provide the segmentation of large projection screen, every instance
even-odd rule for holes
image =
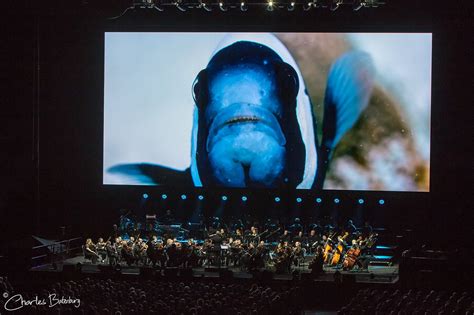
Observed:
[[[429,191],[432,34],[428,33],[237,33],[105,32],[104,83],[104,126],[103,185],[155,185],[159,186],[322,189],[389,191]]]

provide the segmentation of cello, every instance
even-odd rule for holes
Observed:
[[[357,241],[353,241],[352,247],[348,250],[344,258],[343,265],[343,269],[346,270],[352,270],[361,252],[361,249]]]

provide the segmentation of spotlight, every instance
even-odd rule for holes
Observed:
[[[228,8],[222,0],[221,2],[220,0],[219,5],[220,10],[226,12],[224,11],[228,11]]]
[[[333,11],[337,10],[338,9],[340,4],[341,4],[341,1],[339,0],[332,0],[330,7],[330,10]]]
[[[321,0],[314,0],[313,3],[313,7],[318,8],[322,7],[321,6]]]
[[[224,195],[221,197],[222,201],[227,201],[228,197],[225,195]]]
[[[303,4],[303,10],[305,11],[309,11],[312,7],[313,2],[312,4],[312,2],[308,2]]]
[[[161,7],[161,3],[162,1],[160,0],[148,0],[146,1],[150,4],[150,8],[153,8],[161,12],[165,11],[164,10],[162,6]]]
[[[184,12],[186,11],[186,7],[182,6],[182,0],[176,0],[174,3],[177,8],[181,11]]]
[[[161,198],[163,199],[167,199],[168,196],[166,194],[162,194]]]
[[[361,0],[354,0],[353,3],[352,7],[354,11],[357,11],[363,7],[363,4]]]
[[[381,205],[384,205],[385,204],[385,200],[383,199],[381,199],[377,202]]]
[[[366,0],[364,1],[363,2],[363,6],[370,7],[375,7],[373,8],[380,6],[378,5],[383,4],[385,3],[378,0]]]
[[[149,195],[146,193],[144,193],[143,196],[144,199],[148,199]]]
[[[295,3],[296,2],[292,1],[288,4],[287,9],[289,11],[294,11],[295,7]]]
[[[274,198],[275,202],[280,202],[281,198],[280,200],[280,197],[276,197]]]
[[[243,0],[240,4],[240,10],[242,11],[246,11],[248,10],[248,6],[246,5],[244,1]]]
[[[212,10],[212,8],[203,1],[200,1],[200,7],[204,9],[209,12],[213,11]]]
[[[198,200],[203,200],[204,198],[204,196],[202,195],[198,195]]]
[[[267,11],[273,11],[274,9],[274,4],[273,0],[269,0],[267,6]]]
[[[187,198],[188,197],[184,194],[182,194],[181,197],[182,200],[186,200]]]
[[[296,200],[297,203],[301,203],[302,202],[302,198],[301,197],[297,197]]]
[[[360,198],[359,197],[358,202],[359,204],[363,204],[364,203],[364,199]]]
[[[322,198],[318,197],[317,199],[316,197],[316,201],[317,203],[321,203],[322,202]]]
[[[340,199],[339,198],[335,198],[334,201],[334,203],[338,204],[340,201]]]
[[[241,200],[242,198],[242,201],[246,202],[244,201],[247,201],[248,198],[246,197],[248,196],[242,196]]]

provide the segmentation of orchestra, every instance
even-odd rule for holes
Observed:
[[[174,267],[194,268],[215,266],[224,267],[237,267],[242,270],[251,271],[263,268],[272,269],[280,273],[290,273],[294,268],[306,266],[314,272],[320,272],[325,268],[331,268],[347,270],[367,270],[367,257],[377,241],[377,235],[366,221],[363,228],[357,228],[350,219],[344,228],[338,229],[330,225],[311,224],[305,227],[297,217],[289,227],[266,222],[262,232],[257,224],[251,224],[247,230],[241,219],[229,225],[222,223],[219,218],[213,218],[208,226],[200,224],[202,239],[192,237],[191,232],[180,225],[170,221],[171,214],[168,210],[166,225],[159,222],[147,225],[154,228],[137,229],[135,224],[128,218],[120,217],[119,237],[116,230],[106,242],[102,237],[95,243],[88,237],[84,246],[84,257],[94,263],[107,263],[113,266],[124,264],[131,266],[150,266],[159,268]]]

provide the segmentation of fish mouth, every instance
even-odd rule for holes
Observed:
[[[231,118],[224,122],[223,125],[223,126],[228,125],[239,123],[254,122],[261,122],[259,121],[263,120],[256,116],[238,116]]]
[[[264,133],[270,137],[274,138],[277,143],[281,146],[286,145],[286,140],[277,117],[274,113],[263,107],[258,105],[237,103],[229,106],[218,113],[210,122],[208,137],[206,141],[206,148],[209,153],[214,143],[231,134],[236,135],[236,132],[252,132],[252,131]],[[238,125],[247,126],[251,129],[245,130],[232,130],[229,128],[237,127]]]

